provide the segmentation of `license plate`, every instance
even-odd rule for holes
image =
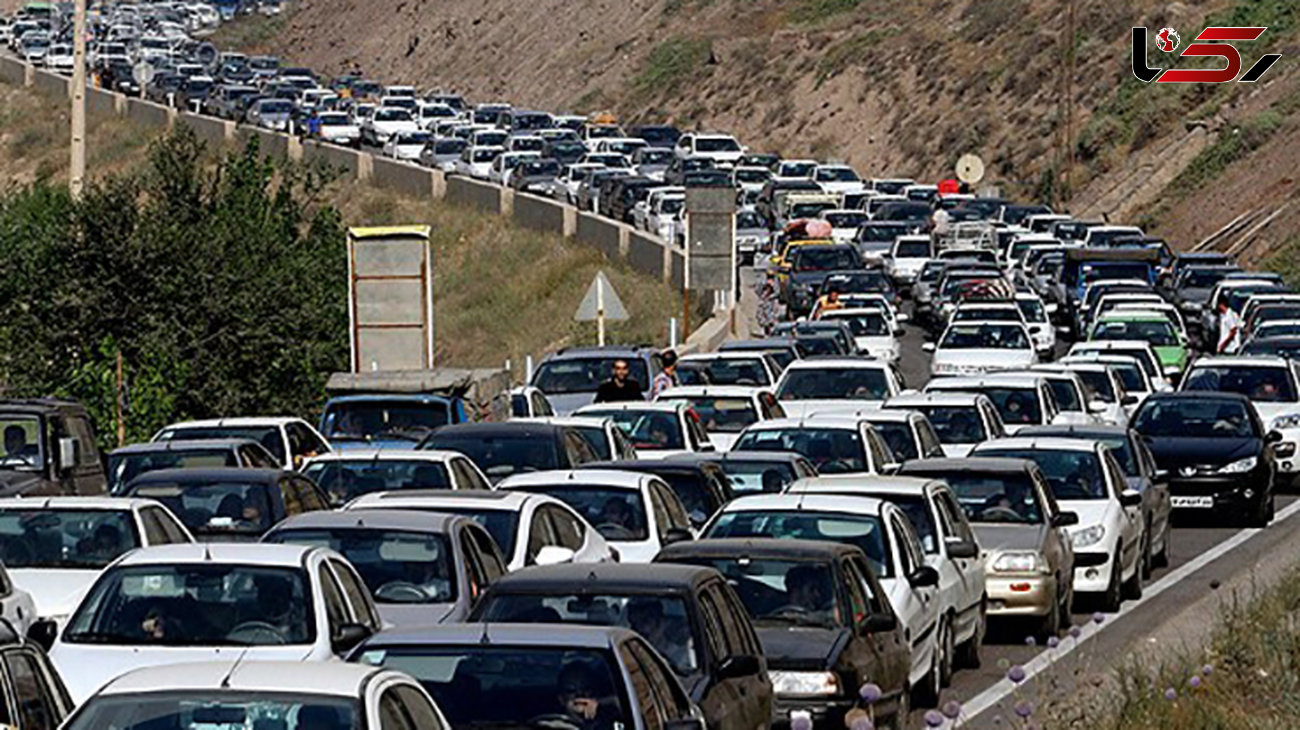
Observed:
[[[1171,499],[1171,506],[1175,508],[1213,508],[1215,499],[1211,496],[1173,496]]]

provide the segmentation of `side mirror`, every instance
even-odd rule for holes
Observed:
[[[75,438],[65,437],[58,440],[59,451],[58,460],[58,468],[60,472],[65,472],[69,471],[75,467],[79,460],[80,450],[79,443]]]
[[[1170,474],[1169,470],[1161,469],[1157,469],[1154,473],[1154,479],[1158,481],[1168,480]]]
[[[350,651],[371,636],[371,632],[369,628],[361,624],[353,623],[344,623],[336,630],[331,638],[331,649],[336,654],[343,654]]]
[[[1265,436],[1265,441],[1269,443],[1277,443],[1283,440],[1283,434],[1278,430],[1269,430]]]
[[[1066,527],[1076,525],[1080,522],[1077,513],[1069,511],[1063,511],[1054,516],[1051,520],[1051,526],[1056,527]]]
[[[916,588],[936,586],[939,581],[939,575],[936,569],[927,565],[918,567],[908,576],[908,580],[911,585]]]
[[[929,353],[933,353],[936,349],[936,343],[932,342],[926,342],[922,344],[922,351]]]
[[[758,674],[761,670],[761,664],[757,656],[750,655],[738,655],[726,659],[719,667],[718,674],[721,679],[733,679],[746,677]]]
[[[31,624],[27,633],[27,637],[47,652],[51,649],[57,638],[58,634],[58,628],[57,624],[54,620],[46,619],[42,619]]]
[[[1133,507],[1140,506],[1142,502],[1142,494],[1136,490],[1126,489],[1120,495],[1119,500],[1122,506],[1127,507]]]
[[[905,323],[910,322],[911,318],[910,314],[904,313],[898,313],[896,316],[896,320],[900,323]]]
[[[576,555],[575,551],[566,547],[555,545],[547,545],[540,549],[534,559],[534,563],[539,566],[555,565],[569,563],[573,561]]]
[[[956,537],[947,537],[944,542],[949,557],[959,559],[970,559],[978,556],[978,546],[973,540],[966,540]]]
[[[1121,400],[1122,405],[1129,406],[1136,405],[1139,400],[1137,396],[1130,394],[1126,394]]]
[[[893,631],[897,628],[897,618],[892,612],[890,613],[873,613],[866,617],[860,625],[860,629],[865,633],[885,633]]]
[[[1099,414],[1104,413],[1107,409],[1107,403],[1100,400],[1093,400],[1088,402],[1088,409],[1091,414]]]
[[[660,543],[665,546],[681,542],[689,541],[695,538],[690,531],[682,528],[672,528],[667,530]]]
[[[1050,303],[1045,306],[1046,313],[1050,314],[1054,314],[1058,312],[1060,308],[1058,304],[1054,303]]]

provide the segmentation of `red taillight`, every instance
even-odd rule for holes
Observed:
[[[1016,592],[1026,592],[1031,590],[1031,584],[1025,582],[1020,583],[1014,583],[1009,586],[1011,591]]]

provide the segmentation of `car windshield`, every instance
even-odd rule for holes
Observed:
[[[1216,285],[1235,269],[1205,268],[1191,268],[1181,275],[1177,284],[1177,288],[1202,288],[1207,289],[1212,288]]]
[[[315,636],[314,610],[308,580],[303,569],[201,562],[170,565],[120,565],[101,575],[70,621],[62,640],[71,643],[124,645],[213,646],[266,646],[313,643]]]
[[[728,511],[718,516],[705,537],[710,538],[740,538],[763,537],[785,539],[831,541],[855,546],[863,550],[875,575],[881,578],[890,578],[893,574],[887,538],[882,522],[877,515],[808,510],[800,509],[787,511],[764,510],[744,511]]]
[[[485,622],[516,623],[575,624],[624,627],[635,631],[646,638],[680,676],[689,677],[700,671],[701,662],[686,602],[679,597],[638,594],[598,593],[584,589],[579,593],[532,590],[518,595],[494,590],[486,599],[478,620]]]
[[[1284,357],[1295,360],[1300,358],[1300,341],[1292,337],[1275,337],[1266,339],[1256,339],[1246,344],[1242,351],[1242,355],[1263,355]]]
[[[815,162],[806,162],[802,163],[796,162],[785,162],[780,165],[779,170],[779,174],[784,177],[806,177],[811,175],[817,166]]]
[[[1147,377],[1155,377],[1158,373],[1156,360],[1149,348],[1141,346],[1134,347],[1126,346],[1120,346],[1113,349],[1104,349],[1100,346],[1089,347],[1087,343],[1082,343],[1071,349],[1070,355],[1097,356],[1106,356],[1115,355],[1130,358],[1134,361],[1134,365],[1140,367]],[[1129,388],[1127,379],[1124,384]],[[1145,388],[1138,388],[1139,391]]]
[[[241,466],[232,447],[214,447],[210,448],[196,447],[195,448],[137,453],[114,453],[109,456],[108,469],[109,491],[114,492],[123,485],[127,484],[140,475],[156,470],[180,468],[227,467]]]
[[[650,410],[629,409],[584,410],[581,415],[585,417],[606,418],[610,419],[627,435],[637,449],[653,450],[672,449],[685,449],[685,437],[680,419],[676,411]]]
[[[548,395],[559,394],[595,392],[601,383],[612,377],[613,366],[616,361],[626,362],[630,369],[629,381],[634,381],[643,393],[650,383],[645,362],[640,358],[570,358],[553,360],[542,363],[534,376],[532,384]]]
[[[939,345],[940,349],[1003,349],[1014,350],[1031,348],[1022,325],[977,324],[977,325],[954,325],[949,327]]]
[[[218,426],[209,427],[183,427],[166,429],[155,437],[154,441],[175,441],[179,440],[190,441],[213,440],[247,439],[259,442],[282,464],[285,460],[285,451],[284,442],[279,428],[275,426],[256,427]]]
[[[1044,323],[1048,321],[1045,308],[1041,300],[1036,299],[1017,299],[1016,304],[1024,320],[1029,322]]]
[[[790,463],[778,462],[746,461],[728,458],[718,462],[726,475],[734,494],[780,493],[799,477],[794,468]]]
[[[44,440],[40,418],[34,415],[12,414],[0,414],[0,428],[3,432],[4,444],[4,451],[0,461],[0,470],[39,471],[44,470]]]
[[[553,159],[546,159],[542,160],[526,160],[517,165],[517,171],[519,175],[526,176],[556,176],[559,172],[559,163]]]
[[[843,167],[824,167],[818,169],[815,176],[816,180],[823,182],[855,182],[860,181],[860,177],[851,168]]]
[[[770,178],[770,172],[764,169],[737,169],[734,174],[737,182],[752,183],[761,183]]]
[[[487,476],[497,479],[514,474],[555,469],[559,467],[556,445],[549,436],[541,437],[526,434],[517,436],[503,434],[493,435],[459,435],[434,432],[423,445],[425,449],[458,451],[471,459]]]
[[[850,368],[833,368],[820,367],[787,369],[776,392],[778,400],[837,400],[842,399],[865,400],[883,400],[890,395],[889,384],[885,369],[872,367]]]
[[[346,114],[337,113],[335,114],[322,114],[318,116],[320,123],[324,126],[345,126],[350,125],[350,120]]]
[[[1146,436],[1172,438],[1251,438],[1255,436],[1253,422],[1243,402],[1196,395],[1173,399],[1154,399],[1145,401],[1134,419],[1134,429]]]
[[[736,214],[735,225],[737,230],[744,229],[761,229],[765,227],[763,220],[756,212],[750,211],[741,211]]]
[[[362,664],[380,665],[413,676],[431,695],[451,726],[460,730],[503,730],[509,728],[539,727],[535,720],[551,718],[557,727],[590,730],[618,730],[635,727],[618,664],[609,650],[554,646],[507,646],[498,642],[476,643],[471,644],[376,647],[363,650],[358,659]],[[577,699],[589,700],[596,708],[593,719],[581,721],[571,719],[568,706]]]
[[[737,433],[759,420],[759,415],[752,400],[746,397],[727,397],[701,395],[697,396],[673,396],[668,400],[685,402],[690,405],[698,416],[706,431],[710,433]]]
[[[952,321],[1003,321],[1018,322],[1022,321],[1022,316],[1018,308],[1004,307],[979,307],[968,306],[957,308],[952,317]]]
[[[1297,394],[1288,367],[1256,366],[1196,366],[1187,376],[1182,389],[1192,391],[1214,391],[1240,393],[1257,402],[1282,402],[1293,403],[1297,401]]]
[[[405,489],[452,489],[446,465],[438,461],[367,458],[358,459],[317,461],[310,464],[303,470],[304,475],[311,479],[328,494],[337,505],[361,495],[375,492]]]
[[[900,460],[914,459],[918,458],[919,454],[911,425],[905,421],[888,421],[878,420],[871,423],[889,446],[892,453]]]
[[[402,132],[396,136],[396,144],[407,145],[422,145],[426,144],[432,140],[432,136],[429,132],[419,131],[414,132]]]
[[[1154,346],[1179,346],[1181,342],[1172,324],[1165,320],[1158,321],[1109,321],[1101,322],[1093,329],[1092,340],[1141,340],[1149,342]]]
[[[523,489],[530,492],[546,494],[564,502],[580,514],[607,539],[618,541],[639,541],[648,539],[646,508],[640,492],[633,489],[623,489],[571,483],[564,483],[555,485],[529,486]]]
[[[267,542],[326,547],[341,553],[357,571],[378,604],[422,604],[455,602],[457,595],[456,567],[447,535],[430,533],[346,527],[333,529],[289,529],[275,532]]]
[[[724,358],[681,360],[677,368],[678,381],[683,385],[737,385],[748,386],[771,385],[759,355],[751,358],[740,358],[734,357]]]
[[[830,310],[823,315],[822,319],[847,322],[854,337],[887,337],[892,335],[892,331],[882,312],[875,312],[859,313]]]
[[[907,241],[899,241],[896,246],[894,254],[895,258],[928,258],[932,255],[930,242],[921,240],[909,240]]]
[[[268,499],[268,485],[259,483],[221,482],[188,482],[184,483],[156,483],[128,485],[126,495],[157,500],[166,506],[196,535],[222,536],[239,535],[259,535],[265,532],[275,520]]]
[[[735,139],[728,137],[698,137],[695,141],[695,152],[737,152],[741,150],[739,143]]]
[[[845,618],[836,601],[837,588],[833,566],[827,562],[808,560],[787,560],[754,556],[709,558],[692,556],[683,562],[715,568],[724,575],[734,588],[754,622],[759,625],[787,624],[833,628],[846,626]]]
[[[1042,448],[996,449],[980,450],[977,454],[982,457],[1001,457],[1031,460],[1037,464],[1050,485],[1053,494],[1057,500],[1085,500],[1106,499],[1108,495],[1100,461],[1092,450],[1051,450]]]
[[[282,114],[286,115],[291,113],[293,109],[292,104],[286,101],[280,100],[264,101],[259,105],[260,113],[265,114],[279,115]]]
[[[518,528],[519,514],[514,511],[502,509],[481,509],[470,506],[464,506],[458,502],[426,507],[402,507],[402,509],[418,509],[424,511],[465,516],[486,529],[508,560],[513,553],[516,533]],[[375,504],[370,506],[382,507],[382,504]]]
[[[894,503],[906,514],[911,524],[914,528],[924,550],[928,554],[938,554],[937,532],[933,514],[926,498],[918,495],[912,495],[890,494],[875,495],[879,498]]]
[[[65,730],[211,730],[215,728],[275,728],[279,730],[355,730],[362,727],[356,701],[328,695],[302,695],[276,692],[238,693],[225,690],[216,693],[169,690],[159,693],[95,695],[69,722]]]
[[[809,425],[799,427],[754,429],[742,434],[733,446],[733,451],[782,451],[799,453],[811,461],[820,473],[841,473],[862,472],[867,470],[863,444],[859,433],[852,429],[821,428]]]
[[[976,406],[933,406],[919,405],[910,407],[923,413],[931,422],[941,443],[946,444],[974,444],[986,440],[987,435]]]
[[[815,218],[819,217],[823,212],[838,207],[837,203],[833,201],[827,201],[823,202],[801,202],[792,204],[789,209],[788,215],[789,219]]]
[[[99,570],[127,551],[140,546],[139,535],[131,512],[127,510],[44,509],[0,509],[0,558],[8,570],[40,568],[87,570]]]
[[[665,165],[671,162],[674,156],[673,151],[666,149],[648,148],[640,151],[638,159],[640,165]]]
[[[1029,474],[987,474],[959,471],[944,474],[941,478],[951,486],[970,522],[1038,524],[1043,521],[1042,509]]]
[[[974,389],[990,398],[1005,424],[1013,425],[1034,424],[1042,423],[1042,412],[1036,390],[1030,387],[1005,387],[984,386]]]
[[[855,211],[851,212],[844,212],[824,213],[824,219],[836,228],[855,228],[860,226],[868,221],[867,214],[863,211]]]

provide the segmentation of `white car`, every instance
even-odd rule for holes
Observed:
[[[416,131],[401,131],[393,133],[383,147],[383,156],[402,161],[418,163],[424,150],[433,140],[431,133],[423,130]]]
[[[947,327],[937,343],[923,343],[923,350],[932,353],[930,370],[933,377],[953,375],[974,375],[996,370],[1026,368],[1038,363],[1037,351],[1026,325],[1014,322],[955,322]]]
[[[420,131],[420,127],[409,110],[399,107],[385,107],[381,106],[370,115],[362,125],[362,139],[373,146],[382,147],[393,134],[400,132],[411,132]]]
[[[820,164],[815,160],[809,159],[785,159],[778,162],[772,178],[780,182],[800,180],[811,180]]]
[[[742,496],[728,503],[703,530],[705,539],[754,537],[818,540],[848,544],[862,549],[874,574],[903,625],[904,633],[911,640],[911,665],[908,685],[931,697],[938,697],[942,679],[941,665],[947,661],[939,649],[939,630],[938,571],[927,563],[921,544],[907,515],[896,504],[870,497],[799,493],[793,494]]]
[[[440,710],[421,685],[406,674],[366,664],[223,660],[138,668],[112,679],[77,709],[61,728],[68,730],[105,730],[112,728],[170,727],[175,728],[232,728],[255,727],[289,728],[290,717],[300,730],[365,727],[448,730],[450,726]],[[204,722],[205,713],[215,722]],[[251,725],[244,722],[258,717]]]
[[[769,168],[757,166],[738,166],[732,170],[734,185],[744,192],[757,193],[763,189],[767,182],[773,177],[772,172]]]
[[[70,44],[56,43],[49,47],[45,57],[45,66],[55,73],[67,75],[72,74],[74,63],[73,49]]]
[[[980,665],[980,650],[987,628],[986,572],[980,557],[980,545],[955,494],[942,480],[906,477],[850,477],[830,476],[798,480],[785,491],[789,495],[819,494],[870,497],[896,504],[907,517],[916,532],[927,563],[938,572],[939,634],[940,668],[943,682],[946,686],[954,667],[975,668]]]
[[[999,376],[1019,375],[1042,378],[1050,389],[1057,413],[1052,423],[1059,425],[1087,425],[1103,423],[1102,415],[1108,415],[1111,409],[1108,404],[1095,402],[1089,399],[1089,390],[1079,375],[1062,366],[1054,364],[1040,364],[1028,370],[999,372]]]
[[[504,148],[499,146],[471,146],[465,148],[455,166],[454,173],[478,180],[488,181],[493,161],[504,152]]]
[[[316,135],[321,141],[342,146],[355,147],[360,146],[361,136],[360,127],[344,112],[324,112],[317,115],[319,126]]]
[[[1124,383],[1116,369],[1106,364],[1090,362],[1076,361],[1069,363],[1062,362],[1038,365],[1032,369],[1036,372],[1066,371],[1075,374],[1085,387],[1088,410],[1103,424],[1126,426],[1131,415],[1129,408],[1138,404],[1138,397],[1127,393]]]
[[[578,409],[573,415],[581,417],[609,418],[621,429],[635,447],[640,459],[662,459],[676,454],[711,451],[715,450],[696,413],[686,403],[669,401],[651,402],[636,401],[615,403],[595,403]]]
[[[940,440],[945,456],[952,458],[965,458],[975,445],[984,441],[1005,436],[1006,432],[999,413],[989,398],[983,394],[964,392],[931,392],[922,394],[903,394],[887,400],[882,407],[887,410],[895,409],[914,410],[923,414],[929,420]]]
[[[747,151],[733,136],[721,134],[688,133],[681,136],[674,148],[675,153],[679,158],[702,157],[712,159],[720,167],[733,167]]]
[[[153,436],[151,442],[176,440],[193,441],[220,439],[245,438],[259,442],[287,469],[298,469],[306,459],[332,452],[327,442],[313,426],[300,418],[290,417],[239,417],[181,422],[166,426]]]
[[[839,412],[851,412],[878,406],[889,398],[900,393],[905,388],[897,371],[889,362],[859,358],[814,358],[792,362],[782,374],[777,384],[775,393],[788,417],[797,418],[815,413],[823,415]]]
[[[619,555],[595,527],[563,501],[541,494],[507,491],[435,492],[424,491],[371,493],[358,498],[344,507],[345,511],[373,509],[423,511],[467,516],[485,527],[506,559],[508,572],[540,563],[597,563],[618,560]]]
[[[5,583],[19,589],[0,600],[0,615],[25,631],[27,624],[38,616],[63,623],[104,567],[128,551],[141,547],[194,542],[189,530],[163,505],[150,499],[99,497],[50,497],[38,499],[22,498],[0,499],[0,549],[9,578]]]
[[[822,212],[819,217],[831,224],[831,239],[839,243],[854,243],[857,239],[860,229],[870,221],[865,211],[858,209],[830,209]]]
[[[210,660],[286,661],[305,662],[337,659],[381,628],[378,611],[355,570],[339,554],[325,548],[266,544],[208,543],[141,548],[124,555],[105,569],[48,650],[74,701],[79,704],[109,680],[128,671],[144,667]],[[52,622],[38,622],[32,629],[47,638],[56,633]]]
[[[897,286],[905,288],[911,286],[916,280],[925,264],[933,258],[933,246],[930,236],[909,234],[896,237],[889,252],[885,257],[885,269]]]
[[[455,109],[445,104],[433,103],[418,104],[416,118],[421,127],[428,129],[439,123],[457,121],[459,116]]]
[[[577,205],[578,190],[588,174],[593,171],[605,169],[605,165],[601,163],[591,162],[589,163],[578,163],[566,166],[561,172],[558,178],[557,195],[562,194],[565,202],[571,205]]]
[[[919,411],[879,408],[881,409],[866,409],[854,415],[868,422],[877,430],[888,445],[894,456],[900,463],[915,459],[941,458],[946,456],[943,445],[933,425],[925,415]]]
[[[755,387],[771,387],[775,385],[782,371],[779,365],[764,353],[749,351],[719,351],[708,353],[699,353],[682,356],[678,361],[677,369],[678,381],[684,385],[737,385]]]
[[[737,439],[731,451],[776,451],[797,453],[805,457],[823,474],[842,473],[882,474],[897,467],[896,458],[879,432],[864,418],[855,415],[845,416],[823,416],[777,419],[759,422],[745,429]]]
[[[741,431],[756,422],[786,417],[784,412],[771,390],[758,387],[736,386],[679,386],[664,390],[656,396],[656,402],[679,402],[687,404],[698,417],[710,441],[717,451],[728,451]]]
[[[1067,353],[1067,357],[1106,355],[1124,355],[1136,359],[1149,381],[1153,392],[1170,392],[1174,389],[1166,376],[1166,370],[1161,366],[1160,359],[1153,346],[1145,340],[1093,340],[1095,341],[1075,342]]]
[[[859,352],[877,360],[897,364],[901,356],[901,346],[885,310],[878,308],[855,308],[830,309],[820,313],[818,319],[835,321],[842,320],[848,323]]]
[[[694,539],[695,535],[687,510],[671,487],[659,477],[645,473],[596,469],[584,469],[573,471],[540,471],[508,477],[496,486],[502,492],[519,491],[546,495],[566,503],[596,529],[617,553],[621,562],[650,563],[664,546],[677,542]]]
[[[1113,612],[1119,609],[1122,598],[1140,598],[1142,594],[1142,552],[1148,545],[1142,511],[1142,494],[1128,487],[1123,470],[1107,446],[1099,442],[1054,438],[1011,438],[982,444],[973,449],[972,456],[1030,459],[1038,464],[1049,484],[1060,509],[1077,513],[1078,524],[1068,527],[1074,550],[1074,592],[1101,595],[1103,611]]]
[[[514,152],[506,151],[499,155],[493,160],[488,172],[488,181],[504,186],[509,186],[511,173],[519,164],[526,160],[534,160],[542,158],[539,152]]]
[[[826,193],[841,194],[865,190],[865,184],[854,169],[846,164],[819,164],[814,171],[812,178]]]
[[[382,491],[419,490],[490,490],[490,482],[474,462],[460,452],[439,450],[353,448],[329,453],[307,460],[301,468],[302,473],[328,494],[334,504],[341,504],[365,494]]]
[[[999,373],[970,377],[936,378],[925,386],[925,393],[942,392],[964,392],[984,394],[992,401],[1001,416],[1006,433],[1013,434],[1024,426],[1047,425],[1057,425],[1061,423],[1057,419],[1058,411],[1053,394],[1044,377],[1036,373],[1016,374]]]
[[[1128,398],[1125,406],[1129,419],[1147,397],[1156,391],[1154,385],[1136,357],[1125,354],[1091,354],[1071,355],[1062,358],[1057,363],[1071,367],[1082,364],[1097,364],[1107,366],[1117,375]]]

